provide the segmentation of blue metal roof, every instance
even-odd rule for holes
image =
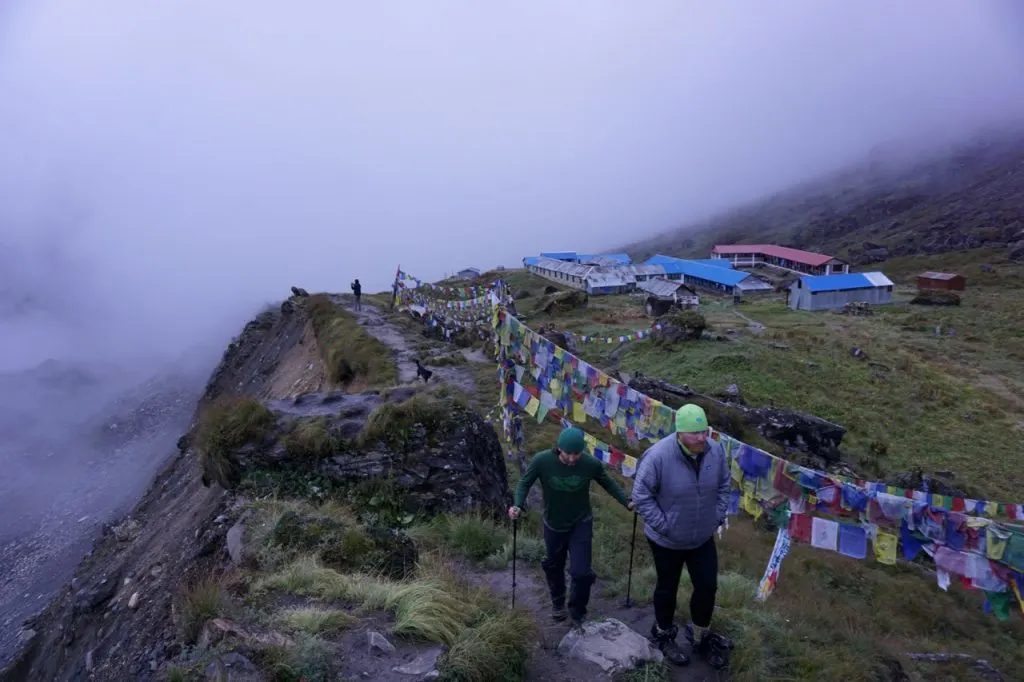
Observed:
[[[624,253],[614,253],[610,254],[597,254],[603,258],[616,261],[622,264],[627,265],[632,264],[632,259],[628,254]]]
[[[540,260],[540,256],[529,256],[523,258],[524,266],[530,266],[537,265]]]
[[[812,293],[872,288],[879,286],[891,286],[892,282],[879,273],[851,273],[845,274],[814,276],[802,276],[801,280]]]
[[[682,259],[676,257],[668,256],[661,254],[657,254],[644,261],[647,264],[662,265],[666,263],[675,262],[682,260]]]
[[[578,257],[576,252],[542,252],[539,256],[559,260],[571,260],[575,261]]]
[[[734,269],[733,263],[729,260],[725,259],[708,258],[710,259],[695,259],[689,262],[693,262],[721,268]]]
[[[680,260],[672,262],[666,262],[661,264],[667,274],[680,274],[705,280],[727,286],[734,286],[751,276],[750,273],[728,269],[723,267],[708,265],[696,261]]]
[[[661,265],[668,263],[688,262],[708,265],[730,269],[734,269],[732,262],[726,259],[685,259],[661,254],[657,254],[644,261],[646,264]]]

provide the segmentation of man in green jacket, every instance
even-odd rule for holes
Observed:
[[[591,567],[593,527],[593,516],[589,495],[590,482],[595,481],[624,506],[631,510],[633,506],[622,488],[609,474],[604,464],[592,456],[583,453],[585,446],[584,433],[578,428],[569,428],[562,431],[553,450],[542,451],[534,456],[516,488],[513,505],[508,511],[509,517],[515,521],[522,513],[529,488],[539,479],[543,490],[543,530],[546,552],[542,565],[546,576],[553,608],[553,618],[559,622],[570,616],[574,627],[580,628],[587,611],[591,588],[596,576]],[[568,554],[571,589],[566,610],[565,566]]]

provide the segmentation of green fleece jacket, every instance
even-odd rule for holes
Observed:
[[[542,487],[544,504],[544,523],[554,531],[565,531],[592,514],[589,494],[590,482],[595,481],[624,506],[628,506],[629,502],[623,489],[609,474],[604,464],[592,456],[585,454],[573,465],[563,464],[554,450],[547,450],[536,454],[520,479],[514,494],[514,505],[523,509],[529,489],[539,479]]]

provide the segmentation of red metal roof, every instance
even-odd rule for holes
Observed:
[[[751,253],[772,256],[811,266],[820,266],[836,259],[832,256],[792,248],[769,244],[754,244],[752,245],[715,245],[711,253],[724,254],[747,254]]]

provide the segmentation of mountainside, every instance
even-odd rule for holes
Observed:
[[[686,226],[625,247],[635,257],[645,258],[655,253],[706,258],[714,243],[776,243],[848,258],[853,264],[867,264],[899,256],[987,247],[1008,249],[1015,259],[1024,259],[1024,130],[985,135],[941,153],[911,161],[880,153],[861,165],[751,203],[701,223]]]

